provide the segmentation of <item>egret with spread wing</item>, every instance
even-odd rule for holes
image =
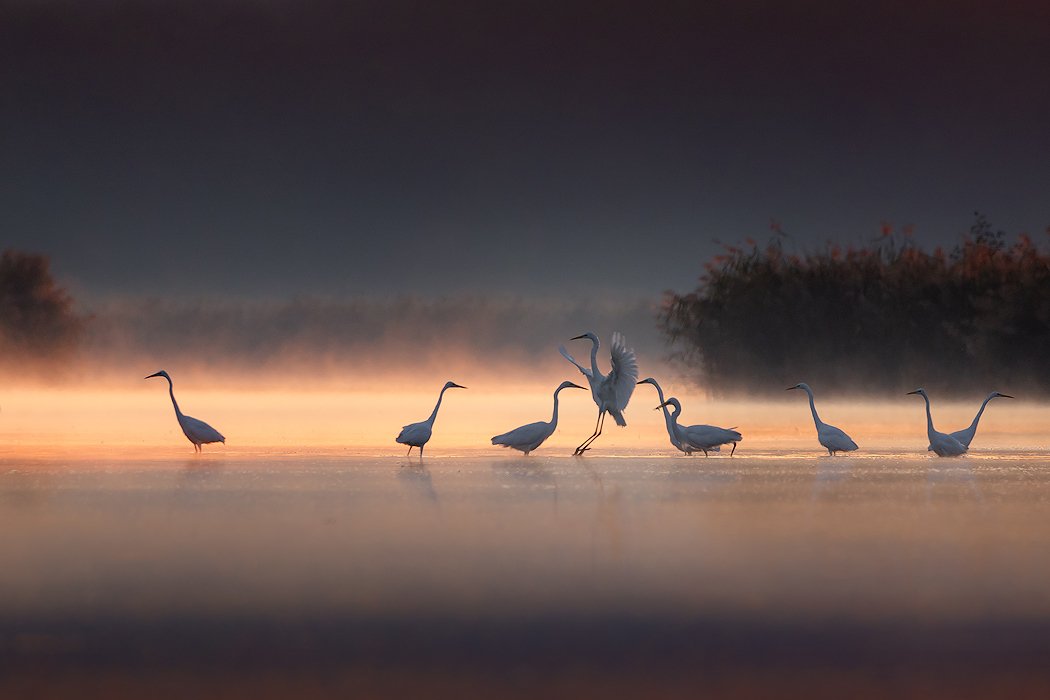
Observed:
[[[1014,397],[1010,395],[1003,394],[994,390],[986,398],[981,405],[979,410],[970,426],[965,429],[950,433],[950,435],[968,448],[975,435],[979,421],[989,401],[998,397],[1013,399]]]
[[[813,419],[816,427],[819,443],[829,451],[829,455],[833,456],[836,451],[853,451],[858,449],[858,445],[842,430],[834,426],[824,423],[819,417],[815,407],[813,390],[805,383],[799,383],[786,390],[800,389],[804,390],[808,396]]]
[[[932,451],[940,457],[960,456],[968,450],[967,446],[951,435],[936,431],[932,421],[929,398],[924,388],[920,388],[907,393],[908,395],[919,394],[924,398],[926,408],[927,426],[929,442],[928,451]]]
[[[669,404],[674,409],[671,414],[672,424],[681,444],[679,448],[690,454],[694,451],[703,451],[706,457],[709,451],[718,451],[723,444],[732,444],[731,457],[735,452],[736,443],[742,440],[742,435],[734,429],[728,429],[707,425],[682,426],[676,422],[682,410],[680,402],[674,397],[670,397],[655,409],[666,408]]]
[[[172,380],[166,371],[162,370],[144,378],[163,377],[168,381],[170,395],[178,422],[184,434],[193,445],[195,452],[202,452],[202,444],[225,442],[225,437],[210,425],[198,419],[182,414],[174,396]]]
[[[572,340],[587,338],[592,341],[591,358],[591,368],[587,369],[576,361],[563,346],[559,346],[559,352],[579,369],[589,382],[593,398],[598,407],[598,418],[594,433],[575,450],[574,455],[580,455],[587,450],[595,439],[601,435],[605,414],[609,413],[620,427],[626,426],[623,412],[629,401],[637,382],[638,366],[634,351],[626,347],[623,336],[617,332],[612,334],[611,355],[612,369],[608,375],[603,375],[598,368],[597,355],[600,343],[595,333],[589,332],[572,338]]]
[[[551,436],[557,427],[558,417],[559,392],[566,388],[584,389],[585,388],[568,381],[563,381],[554,392],[554,403],[552,419],[548,422],[540,421],[522,426],[503,434],[491,438],[492,444],[510,448],[522,451],[526,455],[540,446],[545,440]]]
[[[433,426],[445,392],[450,388],[467,388],[448,380],[441,390],[436,404],[429,418],[420,422],[405,425],[395,440],[399,443],[409,445],[408,455],[413,447],[419,447],[421,458],[425,444],[431,439]]]

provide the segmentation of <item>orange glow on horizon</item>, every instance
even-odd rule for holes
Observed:
[[[350,390],[206,389],[191,383],[176,383],[176,396],[184,413],[209,422],[227,437],[227,445],[205,445],[205,453],[235,454],[260,448],[293,449],[348,449],[395,455],[407,449],[393,441],[402,425],[428,418],[441,386]],[[193,451],[176,422],[163,380],[128,388],[17,388],[4,391],[0,408],[0,440],[8,451],[41,448],[113,449],[135,447]],[[432,455],[464,450],[490,450],[495,454],[520,454],[490,445],[489,437],[517,426],[551,418],[553,383],[549,386],[521,384],[503,387],[481,384],[447,392],[427,452]],[[737,428],[745,435],[737,454],[759,451],[799,450],[820,453],[806,401],[715,400],[673,387],[684,406],[681,424],[706,423]],[[922,402],[904,396],[900,401],[819,402],[821,418],[849,432],[864,450],[925,451],[925,418]],[[974,449],[1044,450],[1050,442],[1045,436],[1045,405],[997,399],[984,414]],[[628,426],[620,429],[609,419],[594,448],[608,454],[619,451],[678,454],[669,444],[662,413],[652,409],[659,403],[654,389],[644,385],[637,389],[626,412]],[[597,413],[589,391],[565,390],[561,395],[558,431],[536,453],[570,451],[592,433]],[[934,419],[939,430],[960,430],[971,422],[979,401],[934,404]]]

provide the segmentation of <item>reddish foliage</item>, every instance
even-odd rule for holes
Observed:
[[[1050,288],[1050,252],[1043,251],[1024,233],[1011,245],[979,215],[969,235],[949,253],[938,247],[931,253],[897,238],[889,224],[882,224],[883,235],[871,246],[843,250],[835,244],[818,253],[784,254],[779,237],[765,247],[727,248],[728,254],[714,257],[697,291],[686,295],[667,294],[660,321],[679,358],[697,370],[699,379],[716,391],[742,390],[773,391],[803,379],[854,390],[896,391],[921,385],[942,391],[987,391],[991,388],[1023,385],[1043,393],[1050,390]]]

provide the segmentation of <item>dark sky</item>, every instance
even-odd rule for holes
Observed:
[[[690,287],[717,239],[765,238],[774,218],[804,246],[875,236],[881,221],[914,225],[920,242],[949,244],[968,228],[976,208],[1007,231],[1040,233],[1050,222],[1050,4],[1044,2],[565,2],[61,2],[8,0],[0,9],[0,243],[50,253],[61,276],[84,296],[349,295],[645,295]]]

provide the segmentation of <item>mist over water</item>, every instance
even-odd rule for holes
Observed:
[[[80,354],[46,376],[12,376],[0,393],[0,515],[14,536],[0,542],[0,695],[28,688],[102,687],[113,697],[138,697],[165,683],[213,696],[327,696],[333,678],[351,692],[461,697],[481,687],[491,696],[514,696],[523,664],[536,670],[533,697],[559,684],[641,696],[655,688],[691,698],[698,686],[731,688],[753,677],[815,697],[848,695],[887,668],[906,669],[876,688],[936,687],[955,697],[981,697],[975,682],[1019,684],[1013,697],[1036,697],[1048,685],[1040,663],[1050,611],[1042,594],[1050,575],[1038,555],[1050,540],[1041,516],[1048,480],[1047,406],[1024,398],[990,403],[969,455],[949,460],[928,455],[923,403],[915,397],[846,397],[816,388],[821,417],[851,433],[861,450],[832,458],[818,445],[806,398],[779,385],[776,399],[711,395],[667,363],[650,304],[408,298],[187,303],[116,301],[98,305]],[[610,332],[621,330],[640,356],[640,377],[653,376],[684,405],[681,422],[735,426],[744,436],[735,455],[684,456],[670,445],[654,388],[636,386],[622,430],[610,424],[584,458],[568,456],[593,428],[597,412],[589,391],[563,391],[558,431],[528,458],[489,444],[490,436],[551,415],[553,389],[563,380],[583,379],[556,351],[561,343],[586,364],[591,345],[567,339],[590,329],[607,341],[597,360],[607,370]],[[165,381],[142,377],[161,368],[171,371],[181,410],[217,427],[228,439],[195,456],[174,417]],[[393,442],[401,425],[427,417],[446,378],[470,388],[447,393],[423,460]],[[950,402],[933,395],[934,420],[945,431],[967,426],[984,395]]]
[[[531,382],[539,375],[557,376],[565,364],[556,351],[563,342],[585,362],[590,349],[586,342],[572,343],[567,339],[592,329],[607,340],[613,331],[621,331],[649,367],[663,363],[666,352],[655,326],[655,300],[574,299],[461,296],[441,298],[406,296],[394,298],[364,297],[346,299],[313,297],[282,300],[215,299],[187,301],[112,299],[90,303],[90,323],[77,355],[38,376],[28,377],[16,367],[7,367],[10,381],[37,380],[52,384],[108,381],[120,385],[124,376],[165,368],[178,380],[220,385],[320,387],[375,386],[396,377],[422,382],[442,382],[453,373],[463,377],[497,375],[510,382]],[[600,361],[607,364],[608,354],[603,348]]]

